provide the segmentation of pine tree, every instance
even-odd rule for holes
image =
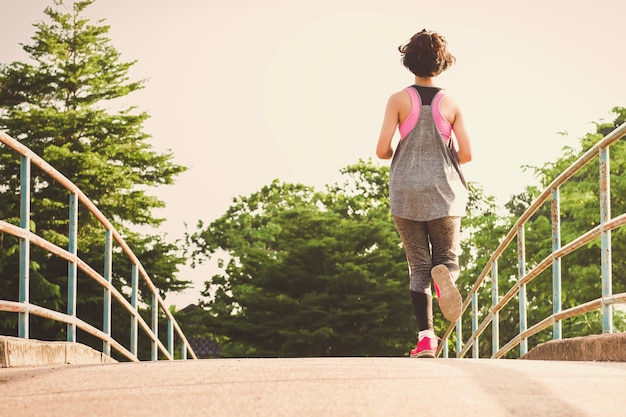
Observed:
[[[183,261],[175,244],[166,242],[159,233],[145,234],[137,232],[140,226],[156,229],[164,220],[153,215],[153,210],[164,207],[164,202],[149,194],[149,188],[172,184],[175,177],[187,168],[172,163],[172,154],[155,152],[149,142],[150,136],[143,132],[143,124],[149,116],[135,107],[120,104],[120,99],[144,87],[144,81],[132,81],[127,74],[136,61],[123,62],[107,35],[110,28],[101,21],[93,23],[84,16],[84,10],[96,0],[75,1],[70,6],[64,0],[54,0],[53,6],[45,8],[46,21],[35,23],[36,32],[30,44],[21,45],[31,60],[0,66],[0,128],[35,152],[79,187],[113,224],[136,254],[162,294],[185,288],[189,283],[174,277]],[[68,248],[68,192],[56,184],[44,173],[33,168],[32,174],[31,219],[34,231],[59,246]],[[67,284],[67,263],[33,247],[31,255],[31,299],[41,305],[63,311]],[[0,148],[0,214],[4,220],[17,224],[19,220],[19,157],[5,147]],[[81,206],[79,216],[79,256],[92,265],[103,265],[104,249],[104,228]],[[0,272],[4,278],[0,284],[0,298],[17,299],[17,240],[5,235],[0,242]],[[103,291],[84,276],[82,285],[79,277],[78,314],[98,321],[102,309],[94,304]],[[121,257],[114,259],[113,282],[123,289],[130,279],[130,264]],[[31,320],[31,336],[62,338],[62,327]],[[0,317],[0,333],[9,334],[14,331],[14,318]]]

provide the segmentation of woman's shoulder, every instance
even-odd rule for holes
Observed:
[[[437,94],[440,96],[440,101],[441,105],[445,105],[446,107],[453,108],[458,108],[458,104],[457,100],[455,96],[450,94],[447,90],[443,89]]]
[[[407,96],[412,88],[411,86],[407,86],[407,87],[401,89],[401,90],[396,91],[390,95],[392,96],[390,97],[403,97]]]
[[[411,99],[410,94],[408,90],[411,87],[407,87],[395,92],[390,95],[389,99],[389,103],[393,104],[400,107],[411,104]]]

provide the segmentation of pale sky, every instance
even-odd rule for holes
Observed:
[[[363,158],[376,160],[375,147],[388,95],[413,83],[413,75],[401,66],[397,47],[423,28],[442,32],[458,62],[437,80],[463,108],[473,144],[474,160],[464,167],[465,174],[503,202],[534,179],[520,170],[523,165],[540,166],[559,157],[563,146],[577,144],[580,136],[593,129],[592,121],[612,120],[609,111],[616,106],[626,106],[626,90],[623,18],[626,6],[622,0],[526,0],[522,2],[475,0],[452,0],[436,2],[397,0],[177,0],[98,0],[86,10],[89,16],[111,26],[109,35],[124,61],[139,60],[130,73],[132,79],[147,79],[146,88],[127,97],[127,101],[152,115],[144,127],[157,151],[172,150],[176,163],[190,167],[173,186],[154,191],[168,206],[160,215],[168,219],[163,229],[171,240],[184,236],[184,222],[193,228],[199,219],[207,223],[222,215],[236,196],[251,194],[275,179],[320,187],[338,180],[340,169]],[[53,0],[1,0],[0,64],[28,59],[18,43],[28,43],[35,31],[32,25],[45,17],[43,11]],[[215,271],[208,267],[196,271],[185,267],[180,278],[193,280],[197,285],[181,295],[168,295],[167,302],[182,307],[197,300],[203,283]]]

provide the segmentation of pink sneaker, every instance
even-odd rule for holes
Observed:
[[[448,269],[445,265],[438,265],[431,269],[431,275],[435,285],[435,289],[437,293],[439,306],[445,318],[451,322],[456,322],[459,317],[460,317],[462,308],[462,298],[456,286]]]
[[[424,337],[421,341],[418,342],[416,348],[410,351],[410,357],[415,358],[436,358],[436,352],[438,347],[438,343],[437,338]]]
[[[434,287],[438,301],[441,297],[441,292],[439,287],[435,281],[434,283]]]

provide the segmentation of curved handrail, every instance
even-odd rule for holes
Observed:
[[[593,240],[605,234],[603,240],[607,239],[610,246],[610,237],[607,233],[626,224],[626,212],[612,218],[601,218],[601,223],[560,248],[560,215],[559,188],[583,168],[596,158],[600,159],[600,194],[599,198],[601,213],[606,216],[609,212],[610,184],[608,180],[609,173],[608,148],[617,141],[626,136],[626,122],[618,127],[593,146],[550,183],[518,219],[495,250],[471,288],[462,305],[462,316],[447,328],[442,337],[444,342],[439,346],[438,353],[446,357],[448,353],[448,339],[456,329],[457,334],[456,357],[464,357],[472,347],[474,357],[478,356],[477,340],[491,323],[494,327],[494,337],[498,337],[498,329],[497,314],[501,311],[517,296],[525,297],[525,286],[557,261]],[[626,303],[626,293],[612,295],[609,284],[608,293],[599,298],[563,311],[559,310],[527,329],[520,325],[520,332],[500,349],[498,340],[492,340],[493,347],[492,358],[500,358],[517,346],[523,344],[526,339],[552,325],[559,325],[562,320],[580,315],[593,310],[603,309],[603,332],[612,332],[611,314],[608,306],[619,303]],[[527,272],[525,270],[524,224],[551,198],[552,204],[553,252]],[[515,284],[505,295],[492,294],[492,306],[479,325],[477,314],[478,292],[491,274],[497,279],[497,263],[504,252],[517,237],[518,243],[518,271],[521,271]],[[470,313],[472,317],[472,333],[463,346],[461,334],[463,318],[471,305]],[[603,280],[610,284],[610,268],[603,268]],[[607,250],[609,258],[602,257],[603,266],[610,265],[610,250]],[[560,340],[560,332],[557,328],[553,337]],[[520,318],[521,322],[525,320],[525,311]],[[526,351],[525,346],[521,351],[521,357]],[[558,246],[554,247],[555,239],[558,239]],[[560,294],[560,287],[553,289]],[[561,274],[558,270],[552,273]],[[497,293],[497,283],[494,288]]]
[[[75,184],[27,147],[4,132],[0,130],[0,142],[18,153],[28,165],[32,164],[36,166],[76,197],[77,203],[81,204],[94,216],[117,243],[131,263],[147,287],[152,297],[153,302],[152,326],[148,325],[139,313],[135,302],[129,302],[122,293],[115,288],[112,283],[73,253],[60,247],[33,233],[28,228],[15,226],[0,219],[0,231],[16,236],[23,242],[32,243],[65,260],[74,265],[109,292],[129,313],[133,321],[131,328],[131,340],[136,339],[136,325],[140,326],[152,341],[152,360],[158,360],[158,351],[170,360],[174,358],[174,335],[180,339],[182,346],[182,358],[186,360],[189,353],[193,359],[197,357],[177,322],[165,304],[153,282],[137,257],[112,224],[97,207]],[[106,347],[111,346],[131,361],[138,361],[136,343],[128,350],[112,338],[110,332],[100,330],[77,318],[75,314],[66,314],[30,304],[27,299],[19,302],[0,300],[0,310],[21,313],[30,313],[75,326],[101,339],[105,344],[103,349],[105,354],[111,354]],[[158,318],[159,312],[164,315],[168,322],[168,348],[158,338]],[[28,331],[23,329],[21,337],[27,337]],[[136,299],[137,288],[133,288],[133,299]],[[71,338],[71,332],[68,331],[68,340]]]

